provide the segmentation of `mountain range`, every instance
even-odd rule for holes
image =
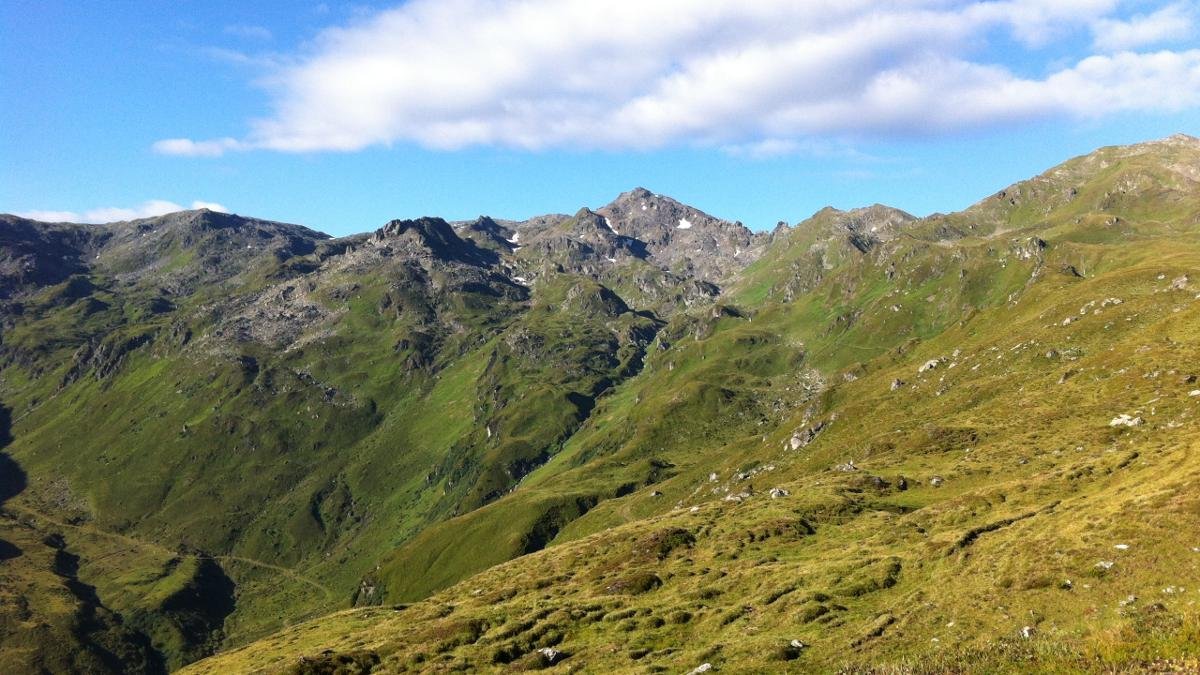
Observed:
[[[977,672],[1185,670],[1200,667],[1200,511],[1197,413],[1200,409],[1200,139],[1182,136],[1095,151],[995,193],[961,212],[919,218],[894,208],[824,209],[797,223],[759,233],[638,187],[602,207],[524,220],[393,220],[371,233],[336,238],[296,225],[201,210],[106,225],[46,223],[0,214],[0,671],[9,672],[441,672],[536,669],[558,672]]]

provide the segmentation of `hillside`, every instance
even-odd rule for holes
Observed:
[[[0,555],[0,664],[12,669],[161,672],[194,661],[187,672],[439,671],[520,668],[685,673],[706,663],[720,670],[1085,670],[1195,667],[1200,626],[1196,605],[1200,504],[1194,495],[1200,271],[1200,140],[1179,136],[1079,157],[955,214],[917,218],[887,206],[823,211],[766,236],[638,188],[604,207],[526,221],[393,221],[371,234],[333,239],[301,227],[201,211],[97,227],[0,218],[0,398],[6,412]]]

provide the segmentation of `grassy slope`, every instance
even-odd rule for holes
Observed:
[[[203,288],[169,313],[137,313],[157,293],[155,288],[123,287],[99,275],[86,285],[78,278],[47,289],[31,300],[3,340],[10,356],[3,370],[4,401],[15,410],[10,452],[28,475],[29,486],[4,507],[43,533],[64,536],[80,560],[79,577],[96,586],[103,603],[127,618],[156,613],[161,624],[147,629],[172,666],[214,647],[207,634],[174,635],[164,607],[148,607],[138,596],[139,579],[172,575],[176,558],[199,553],[215,561],[236,586],[236,608],[222,620],[224,644],[237,644],[296,620],[351,604],[364,588],[359,584],[379,557],[434,522],[494,499],[555,450],[577,425],[595,396],[638,369],[642,347],[656,328],[654,321],[634,314],[595,283],[563,276],[538,285],[530,304],[495,297],[486,289],[461,289],[452,269],[436,281],[441,293],[412,284],[411,273],[380,266],[370,272],[332,270],[321,275],[311,295],[339,312],[335,331],[283,352],[245,341],[232,351],[210,338],[222,293],[234,296],[273,286],[278,265],[268,260],[233,279],[226,287]],[[119,354],[108,346],[136,345],[126,353],[92,369],[78,354],[90,339],[101,345],[95,352]],[[136,548],[117,558],[103,545],[105,532]]]
[[[533,647],[554,645],[572,655],[566,662],[598,669],[689,669],[704,661],[753,670],[769,659],[798,656],[784,645],[792,638],[811,643],[798,668],[891,664],[1020,669],[1023,658],[1066,670],[1138,662],[1160,654],[1186,656],[1197,625],[1191,606],[1176,593],[1196,575],[1192,543],[1158,540],[1164,532],[1189,530],[1198,510],[1183,486],[1199,468],[1190,461],[1195,399],[1184,379],[1195,358],[1194,290],[1167,290],[1171,280],[1196,267],[1195,201],[1180,197],[1176,173],[1157,171],[1162,157],[1128,157],[1118,148],[1095,156],[1120,170],[1096,172],[1078,159],[1034,182],[1043,205],[983,203],[968,213],[920,223],[910,234],[865,253],[820,235],[820,221],[796,229],[748,272],[730,298],[751,311],[676,317],[659,335],[644,374],[618,387],[555,457],[503,500],[428,531],[391,561],[393,576],[443,568],[457,560],[438,551],[491,551],[507,525],[579,495],[599,503],[578,519],[552,523],[556,547],[481,574],[406,610],[341,614],[198,667],[258,667],[322,649],[375,649],[394,670],[497,666],[514,658],[535,666]],[[658,557],[639,553],[658,546],[656,531],[679,527],[696,543]],[[1118,197],[1131,172],[1168,187],[1141,199]],[[802,451],[787,450],[790,436],[822,420],[833,423]],[[1144,416],[1148,424],[1115,430],[1107,422],[1118,413]],[[664,584],[644,595],[627,593],[650,573]],[[947,228],[983,236],[940,242]],[[777,484],[792,496],[771,501],[762,490]],[[435,588],[453,579],[454,573],[418,581]],[[938,369],[918,375],[918,365],[944,357]],[[860,471],[838,472],[834,466],[852,460]],[[1132,593],[1141,599],[1124,608],[1116,602]],[[1118,563],[1105,573],[1094,566],[1103,559]],[[721,499],[753,489],[741,503]],[[1014,638],[1027,625],[1037,639]]]
[[[1060,274],[1043,279],[1013,303],[989,309],[902,354],[887,353],[865,363],[857,380],[837,385],[823,400],[817,417],[834,421],[812,444],[798,451],[783,448],[793,429],[804,425],[802,412],[761,439],[737,446],[738,462],[716,467],[715,483],[698,466],[662,483],[663,498],[636,493],[615,501],[669,501],[659,513],[499,566],[408,608],[364,610],[336,615],[194,666],[191,672],[250,670],[288,664],[300,653],[375,651],[390,670],[498,667],[512,658],[532,665],[534,647],[552,645],[589,670],[686,670],[708,661],[735,671],[783,667],[772,660],[794,658],[797,670],[862,665],[1024,671],[1031,667],[1070,670],[1131,667],[1164,656],[1193,658],[1199,626],[1194,606],[1198,543],[1176,535],[1197,530],[1200,501],[1188,487],[1200,471],[1194,456],[1200,398],[1188,396],[1199,326],[1194,291],[1165,291],[1170,280],[1200,264],[1200,248],[1161,241],[1129,248],[1115,270],[1083,281]],[[1079,314],[1082,303],[1111,296],[1124,301],[1097,314]],[[1108,426],[1119,412],[1142,416],[1147,423],[1128,429]],[[730,474],[754,460],[772,468],[743,481]],[[721,498],[751,485],[754,495],[739,503]],[[919,375],[917,365],[944,355],[942,367]],[[787,645],[794,638],[812,645],[797,656]],[[791,495],[772,500],[764,490],[777,485]],[[846,473],[833,468],[849,459],[860,471]],[[649,574],[662,585],[640,593]],[[910,383],[892,392],[897,377]],[[1034,638],[1017,636],[1030,625]]]

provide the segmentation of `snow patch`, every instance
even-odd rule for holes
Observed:
[[[514,244],[518,243],[520,237],[520,233],[519,232],[515,232],[512,238],[507,240],[509,243]]]
[[[692,227],[692,223],[688,219],[684,218],[680,218],[679,223],[677,226],[677,229],[689,229]]]

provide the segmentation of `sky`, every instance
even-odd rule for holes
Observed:
[[[600,206],[638,185],[757,229],[798,222],[828,204],[843,209],[883,202],[919,215],[958,210],[1018,180],[1101,146],[1146,141],[1179,132],[1200,136],[1200,0],[893,0],[421,0],[363,3],[204,0],[2,0],[0,15],[0,211],[51,221],[106,222],[201,207],[303,224],[337,235],[369,231],[392,219],[435,214],[452,220],[487,215],[513,219]]]

